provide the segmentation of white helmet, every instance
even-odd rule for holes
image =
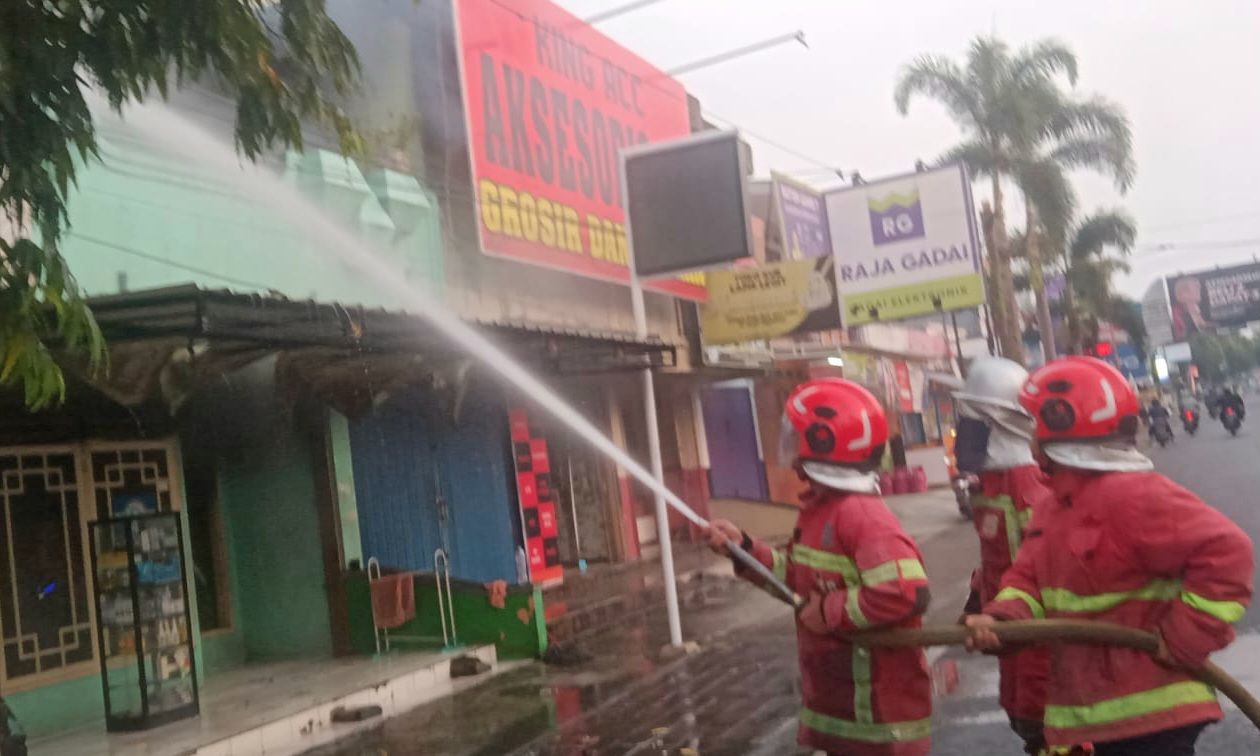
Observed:
[[[1011,360],[994,357],[980,357],[971,362],[963,388],[954,394],[963,420],[959,425],[959,438],[955,448],[959,466],[965,469],[981,467],[985,470],[1002,470],[1033,463],[1030,445],[1034,434],[1035,420],[1019,402],[1020,392],[1029,377],[1026,369]]]
[[[1020,393],[1029,375],[1027,370],[1014,361],[998,357],[985,356],[976,358],[969,367],[963,389],[953,394],[960,402],[979,412],[983,412],[983,408],[993,408],[1007,410],[1024,415],[1029,415],[1019,402]]]

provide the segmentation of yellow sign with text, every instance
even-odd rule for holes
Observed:
[[[712,345],[739,343],[780,337],[794,332],[801,328],[813,314],[821,310],[835,310],[833,287],[828,279],[829,267],[823,269],[813,260],[800,260],[733,270],[709,271],[707,278],[708,301],[702,306],[701,321],[704,343]]]

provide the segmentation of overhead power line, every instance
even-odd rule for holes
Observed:
[[[1167,230],[1207,225],[1234,220],[1243,220],[1255,218],[1260,218],[1260,212],[1247,212],[1213,216],[1195,219],[1188,219],[1184,221],[1142,226],[1143,230],[1148,231],[1153,229],[1158,230]]]
[[[606,20],[620,16],[660,2],[663,0],[637,0],[632,2],[601,11],[582,20],[589,24],[596,24]]]
[[[1250,247],[1256,247],[1260,250],[1260,237],[1242,239],[1190,242],[1161,242],[1138,245],[1138,253],[1143,257],[1150,257],[1184,251],[1201,251]]]
[[[674,76],[714,65],[772,47],[791,42],[797,42],[804,47],[808,48],[802,29],[795,32],[778,36],[671,68],[665,72],[670,75]]]
[[[742,135],[746,135],[815,166],[842,177],[843,171],[831,164],[818,158],[814,157],[757,132],[751,130],[730,119],[707,108],[702,108],[703,114],[707,117],[722,121],[739,130]]]

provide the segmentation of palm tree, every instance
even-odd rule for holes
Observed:
[[[1130,270],[1126,258],[1130,255],[1136,236],[1134,220],[1123,210],[1098,211],[1081,221],[1073,231],[1066,260],[1068,285],[1064,291],[1071,351],[1081,350],[1086,324],[1095,330],[1099,319],[1110,320],[1125,327],[1136,341],[1141,342],[1141,335],[1122,320],[1130,320],[1131,305],[1115,294],[1111,287],[1112,275]]]
[[[1043,286],[1040,244],[1042,229],[1051,245],[1063,242],[1075,204],[1065,171],[1079,167],[1103,168],[1112,174],[1123,189],[1130,183],[1133,171],[1128,123],[1118,108],[1100,99],[1078,101],[1065,95],[1059,85],[1060,76],[1073,86],[1077,77],[1077,59],[1067,47],[1053,40],[1040,41],[1013,54],[1005,43],[990,37],[979,37],[972,41],[964,68],[943,56],[920,56],[905,68],[895,90],[895,104],[902,115],[908,113],[910,99],[917,93],[941,101],[964,132],[965,140],[943,155],[941,162],[962,161],[974,174],[991,180],[993,218],[989,243],[993,310],[1003,354],[1023,361],[1003,205],[1002,178],[1014,180],[1027,197],[1028,254],[1038,300],[1038,318],[1048,358],[1054,355],[1053,335]]]
[[[1056,353],[1049,303],[1044,293],[1043,262],[1063,259],[1069,267],[1067,237],[1076,203],[1075,195],[1067,176],[1067,171],[1078,168],[1088,168],[1110,176],[1122,194],[1131,185],[1134,172],[1130,128],[1120,108],[1100,98],[1083,101],[1060,100],[1040,104],[1047,114],[1045,125],[1016,166],[1015,179],[1024,195],[1026,214],[1027,254],[1046,358],[1051,359]]]

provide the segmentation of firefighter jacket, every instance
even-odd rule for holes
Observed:
[[[1050,478],[1054,496],[1037,518],[1012,568],[1006,572],[997,595],[984,611],[1000,619],[1069,618],[1108,622],[1160,633],[1175,661],[1190,668],[1201,666],[1211,652],[1227,646],[1235,636],[1231,624],[1241,618],[1252,593],[1253,552],[1251,541],[1232,521],[1168,479],[1154,472],[1088,472],[1064,468]],[[1222,718],[1213,690],[1185,672],[1162,665],[1145,652],[1108,646],[1073,644],[1054,647],[1044,720],[1047,743],[1055,748],[1125,739]]]
[[[930,751],[931,681],[922,649],[879,649],[857,646],[846,640],[845,633],[877,627],[919,627],[930,596],[920,551],[879,496],[830,491],[802,496],[802,509],[792,541],[782,551],[752,540],[752,553],[803,597],[820,590],[824,592],[823,615],[830,632],[819,636],[797,622],[797,631],[804,707],[800,716],[799,742],[807,747],[850,756],[922,756]]]
[[[973,578],[974,607],[992,601],[997,594],[1002,577],[1014,562],[1026,534],[1035,509],[1042,509],[1051,497],[1048,481],[1038,466],[1029,464],[1005,470],[986,471],[980,475],[979,488],[972,496],[973,520],[979,536],[981,563]],[[1033,647],[1000,657],[1000,705],[1011,717],[1039,722],[1043,719],[1050,652],[1045,647]]]

